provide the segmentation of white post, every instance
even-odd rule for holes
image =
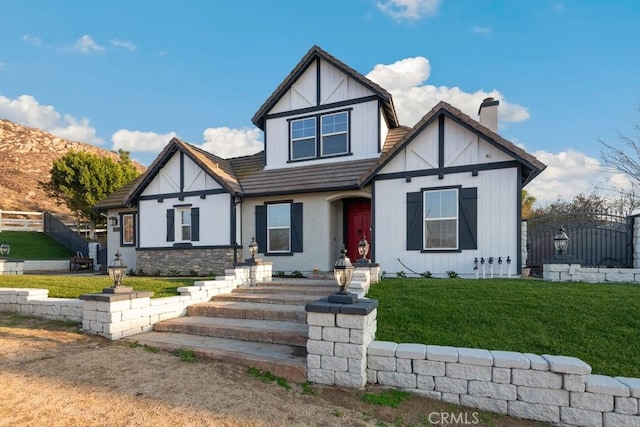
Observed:
[[[485,262],[484,258],[481,258],[482,271],[482,275],[483,279],[486,279],[486,273]]]
[[[0,210],[0,232],[2,232],[2,210]]]

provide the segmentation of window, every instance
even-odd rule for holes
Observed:
[[[200,227],[199,220],[199,207],[183,206],[178,205],[173,209],[167,209],[166,214],[166,238],[167,242],[188,242],[199,241],[199,231]]]
[[[180,213],[178,227],[179,227],[178,234],[182,241],[191,241],[191,211],[190,207],[185,209],[178,209],[179,215]]]
[[[290,252],[290,236],[291,232],[290,209],[290,204],[273,204],[267,206],[267,248],[268,252]]]
[[[435,251],[457,251],[477,249],[477,192],[477,188],[443,187],[439,188],[428,188],[418,192],[411,192],[406,194],[406,249],[426,252]]]
[[[290,120],[290,160],[297,161],[349,154],[350,149],[349,138],[349,111],[342,111],[309,117]]]
[[[296,160],[316,157],[316,117],[291,121],[291,158]]]
[[[321,156],[327,156],[339,154],[344,154],[348,152],[348,112],[341,112],[341,113],[325,115],[321,117],[322,128],[321,147]]]
[[[135,243],[134,214],[123,214],[121,218],[122,229],[122,233],[121,237],[122,241],[122,245],[134,245]]]
[[[423,247],[426,249],[457,249],[458,245],[458,189],[446,189],[448,190],[425,191],[423,207],[424,209],[424,242]]]
[[[277,255],[281,256],[292,255],[295,253],[303,252],[303,214],[302,203],[292,203],[288,201],[284,202],[269,203],[255,207],[255,237],[259,247],[259,252],[269,255]]]

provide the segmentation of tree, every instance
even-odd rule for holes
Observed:
[[[527,219],[532,216],[533,208],[533,204],[537,201],[536,197],[529,194],[528,191],[523,189],[521,192],[521,200],[522,206],[521,213],[522,219]]]
[[[96,225],[104,222],[104,218],[92,208],[96,203],[108,196],[114,191],[136,178],[139,174],[129,157],[129,153],[120,149],[118,161],[106,156],[102,156],[82,151],[70,151],[54,162],[50,172],[51,178],[49,182],[40,183],[43,189],[61,205],[66,205],[76,216],[81,221],[86,221],[90,223],[92,232]]]

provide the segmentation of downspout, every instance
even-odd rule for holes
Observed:
[[[232,228],[233,244],[234,251],[233,256],[234,266],[236,266],[238,262],[237,252],[238,246],[237,225],[238,215],[238,205],[240,205],[240,211],[242,208],[241,203],[243,202],[243,198],[241,194],[238,198],[238,196],[234,197],[233,208],[233,216],[232,220],[233,224]],[[240,236],[242,239],[242,212],[240,212]]]

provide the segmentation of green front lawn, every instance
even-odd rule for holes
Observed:
[[[471,280],[455,279],[386,279],[371,286],[368,297],[379,300],[377,330],[376,339],[401,343],[417,343],[527,352],[538,354],[554,354],[578,357],[592,366],[594,373],[615,376],[640,377],[640,286],[628,284],[555,283],[516,279]]]
[[[0,243],[7,242],[10,246],[10,257],[18,259],[41,260],[68,259],[73,253],[44,233],[36,232],[12,231],[2,231],[0,234]]]
[[[85,276],[59,275],[2,275],[0,281],[0,288],[37,288],[49,290],[49,297],[64,298],[77,298],[82,294],[101,292],[103,288],[110,287],[113,283],[108,276]],[[203,279],[132,277],[126,277],[123,282],[123,286],[132,287],[138,291],[149,291],[154,292],[153,298],[165,297],[178,295],[177,288],[180,287],[193,285],[194,281]]]

